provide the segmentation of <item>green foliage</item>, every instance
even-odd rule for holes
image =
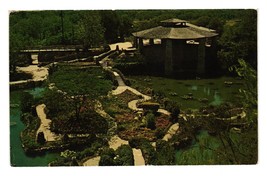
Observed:
[[[234,65],[238,63],[238,59],[243,59],[251,65],[255,69],[257,69],[257,11],[253,10],[244,10],[242,16],[239,17],[240,21],[236,22],[236,24],[232,25],[224,25],[224,31],[218,42],[221,49],[218,52],[218,56],[220,60],[223,65],[224,69],[228,69],[229,67]]]
[[[245,89],[242,89],[240,90],[243,94],[246,101],[247,106],[252,107],[257,107],[257,73],[255,69],[250,66],[247,62],[242,59],[239,59],[238,61],[239,65],[237,65],[231,68],[232,71],[234,69],[238,75],[238,76],[242,77],[245,81]]]
[[[249,122],[253,124],[251,125],[257,126],[257,109],[258,105],[257,78],[257,71],[248,63],[244,60],[243,59],[239,59],[238,62],[239,64],[234,66],[230,68],[230,72],[234,70],[238,75],[239,76],[245,80],[245,85],[244,89],[239,89],[243,96],[243,105],[246,109]]]
[[[134,165],[134,158],[133,154],[132,149],[129,145],[123,145],[121,146],[117,149],[115,153],[116,153],[116,155],[115,162],[117,166],[129,166]]]
[[[221,17],[217,18],[219,17],[213,16],[200,16],[200,17],[193,21],[192,22],[196,25],[206,27],[211,29],[216,30],[217,33],[221,34],[223,32],[223,28],[225,21],[221,19]]]
[[[99,43],[103,42],[104,38],[104,32],[105,30],[101,24],[101,19],[99,13],[96,11],[86,11],[83,16],[81,20],[78,23],[78,30],[77,32],[78,40],[82,41],[83,44],[85,48],[90,48],[94,46],[99,46]]]
[[[180,106],[178,105],[179,104],[173,101],[168,101],[168,103],[166,103],[166,108],[171,114],[170,121],[173,123],[177,122],[179,114],[180,114]]]
[[[54,82],[55,83],[57,88],[68,93],[68,95],[72,96],[79,95],[86,95],[92,98],[97,97],[103,95],[107,95],[108,91],[111,90],[111,82],[108,80],[103,79],[104,74],[101,68],[93,68],[81,69],[66,67],[60,67],[57,72],[56,72],[49,78],[50,82]]]
[[[83,134],[87,133],[90,134],[107,133],[108,128],[108,124],[106,120],[94,111],[86,111],[88,112],[81,113],[81,115],[79,119],[72,118],[71,114],[64,113],[66,114],[63,116],[58,116],[54,118],[51,124],[51,130],[56,132],[59,133],[66,133]]]
[[[61,102],[69,108],[69,111],[75,111],[75,116],[78,120],[80,117],[81,109],[90,103],[90,99],[94,99],[99,96],[107,95],[108,91],[111,90],[112,85],[110,81],[105,79],[105,75],[101,68],[92,68],[80,69],[68,67],[60,67],[57,72],[53,72],[55,73],[48,79],[52,82],[55,83],[56,87],[60,90],[67,93],[67,96],[65,96],[65,102]],[[58,94],[59,98],[63,96]]]
[[[10,80],[10,81],[14,81],[25,80],[32,79],[32,74],[30,74],[22,72],[21,73],[19,72],[9,70],[11,71],[9,76]]]
[[[39,147],[41,145],[36,142],[36,132],[40,125],[40,119],[37,117],[36,117],[29,113],[23,113],[21,116],[21,120],[26,126],[26,127],[21,133],[21,140],[24,147],[24,149],[26,152],[30,152],[33,149],[35,149]]]
[[[34,104],[34,99],[32,94],[31,96],[31,94],[27,92],[23,92],[22,96],[21,97],[21,103],[20,108],[21,106],[21,110],[23,113],[27,112],[31,112],[33,104]]]
[[[156,144],[157,158],[156,162],[155,160],[155,165],[174,165],[175,163],[175,152],[174,147],[171,146],[170,143],[167,142],[162,140],[158,140]]]
[[[61,152],[60,156],[66,158],[71,158],[75,156],[76,152],[75,151],[67,150],[63,151],[65,152]]]
[[[155,123],[155,121],[156,119],[154,114],[150,112],[150,113],[147,114],[145,118],[146,118],[146,127],[151,129],[154,130],[156,128]]]
[[[60,92],[51,90],[46,90],[44,94],[44,98],[43,100],[46,105],[47,109],[47,113],[52,120],[55,117],[59,116],[62,112],[66,113],[70,113],[69,103],[65,97],[65,95]]]
[[[113,149],[109,148],[106,148],[102,151],[101,156],[99,163],[99,166],[115,166],[114,158],[116,155],[115,156],[115,151]]]

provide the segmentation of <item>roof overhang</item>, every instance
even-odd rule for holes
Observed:
[[[209,38],[214,37],[218,35],[215,30],[197,26],[189,23],[186,23],[186,25],[168,26],[159,26],[152,28],[132,33],[132,35],[139,38],[150,39],[168,39],[185,40],[194,39]],[[167,20],[161,21],[164,23],[184,23],[185,21],[177,19],[169,19],[171,20]]]

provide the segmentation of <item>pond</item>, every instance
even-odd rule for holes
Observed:
[[[218,106],[225,102],[240,103],[240,96],[239,89],[244,87],[243,81],[237,78],[229,77],[221,77],[214,79],[203,79],[183,80],[179,80],[160,77],[140,76],[131,76],[130,78],[132,86],[144,92],[146,87],[152,88],[156,92],[160,92],[162,93],[171,100],[176,101],[180,106],[182,110],[191,109],[197,109],[204,106],[211,105]],[[192,143],[192,145],[187,148],[180,150],[176,150],[175,156],[177,165],[196,165],[211,164],[220,163],[220,160],[214,151],[222,148],[222,144],[220,140],[213,136],[209,135],[207,131],[200,131],[197,136],[197,140]],[[205,98],[205,102],[198,101]],[[188,97],[192,96],[192,99],[188,98]]]
[[[11,91],[10,94],[10,154],[11,160],[10,162],[12,166],[47,166],[51,161],[55,160],[58,155],[59,157],[59,154],[55,153],[46,153],[45,155],[33,157],[31,156],[27,156],[24,151],[21,144],[20,135],[21,131],[25,130],[25,125],[21,122],[20,117],[21,113],[20,106],[20,99],[23,92],[24,91],[30,92],[34,97],[38,98],[42,96],[42,91],[43,93],[44,88],[36,88],[32,89],[25,90]]]
[[[230,77],[221,77],[213,79],[201,79],[183,80],[179,80],[160,77],[140,76],[131,76],[130,79],[132,86],[144,92],[144,89],[148,87],[153,89],[156,92],[160,92],[162,93],[171,100],[175,101],[180,105],[182,110],[185,109],[197,109],[203,106],[210,105],[219,105],[225,102],[234,102],[232,103],[239,102],[240,96],[239,89],[243,87],[243,81],[236,78]],[[228,82],[230,84],[224,84]]]

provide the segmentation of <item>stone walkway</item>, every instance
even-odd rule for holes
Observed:
[[[113,72],[114,75],[118,83],[119,88],[121,86],[126,86],[123,80],[120,75],[116,72]]]
[[[141,149],[139,149],[133,148],[132,151],[133,149],[134,159],[134,165],[136,166],[140,166],[145,165],[145,161],[143,157]]]
[[[85,163],[84,161],[83,166],[99,166],[100,158],[101,160],[100,156],[95,156],[97,157],[94,157],[90,159],[88,159]]]
[[[108,143],[109,143],[109,147],[115,150],[116,150],[122,145],[128,145],[129,143],[129,142],[120,138],[120,137],[116,135],[112,137],[111,138]]]
[[[41,121],[40,127],[39,128],[36,133],[37,136],[39,132],[43,132],[44,134],[44,138],[45,136],[46,141],[54,141],[59,140],[60,136],[61,135],[56,135],[55,133],[51,132],[50,127],[51,120],[46,118],[46,114],[44,110],[46,106],[45,104],[41,104],[36,107],[37,114]]]
[[[28,73],[32,75],[32,79],[24,80],[14,81],[10,82],[11,87],[13,85],[18,85],[27,84],[31,82],[41,82],[47,79],[48,73],[48,68],[44,67],[39,67],[36,65],[30,65],[27,67],[17,67],[17,71],[19,72],[23,72]]]
[[[162,140],[169,141],[167,140],[171,139],[174,134],[176,134],[179,129],[179,125],[180,124],[176,123],[174,124],[170,127],[168,131],[165,135]]]
[[[46,79],[47,79],[48,73],[48,68],[44,67],[39,67],[36,65],[30,65],[27,67],[17,67],[17,71],[19,72],[23,72],[32,74],[33,76],[33,81],[42,81]]]

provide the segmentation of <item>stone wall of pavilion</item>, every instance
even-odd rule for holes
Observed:
[[[201,49],[199,44],[190,44],[186,43],[186,40],[168,40],[168,43],[166,40],[162,40],[161,44],[156,44],[143,46],[140,51],[145,57],[147,62],[151,68],[156,68],[153,70],[165,70],[165,75],[175,75],[183,73],[193,74],[200,73],[205,73],[207,69],[213,69],[214,65],[214,60],[216,60],[216,52],[213,47],[209,47],[203,46],[205,50]],[[199,51],[204,52],[203,59],[204,59],[202,64],[198,65],[199,59]],[[203,72],[199,72],[198,68],[203,70]]]

